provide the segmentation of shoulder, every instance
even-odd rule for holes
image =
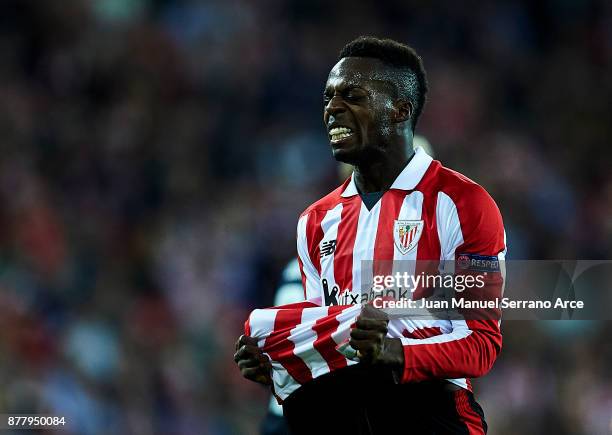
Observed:
[[[325,196],[315,202],[309,206],[300,214],[300,219],[312,213],[322,212],[326,212],[334,208],[344,200],[341,195],[342,193],[350,182],[351,178],[346,179],[341,185],[331,192]]]
[[[468,219],[475,219],[479,216],[501,221],[501,215],[498,206],[485,188],[466,176],[456,171],[442,165],[437,161],[432,162],[431,173],[426,175],[423,181],[437,194],[439,200],[450,202],[455,206],[459,215]]]
[[[460,234],[462,240],[477,252],[492,252],[496,253],[504,249],[505,241],[503,221],[499,208],[489,193],[480,185],[463,174],[443,166],[438,162],[433,162],[430,173],[425,176],[430,179],[425,184],[431,194],[436,196],[436,212],[440,233],[446,237],[453,238]]]

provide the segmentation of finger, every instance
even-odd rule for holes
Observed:
[[[376,359],[377,359],[381,351],[381,347],[370,341],[365,341],[351,340],[350,343],[353,348],[357,350],[357,354],[360,362],[368,363],[372,363]]]
[[[253,367],[259,365],[265,366],[271,369],[271,365],[268,357],[262,353],[256,354],[249,353],[241,358],[239,358],[237,362],[239,367],[245,366],[248,367]]]
[[[258,377],[264,375],[265,377],[265,372],[262,368],[258,366],[258,367],[245,368],[241,369],[241,373],[245,378],[253,380]]]
[[[238,366],[241,370],[245,368],[253,368],[262,366],[262,361],[258,360],[260,359],[250,358],[252,359],[245,359],[239,360],[237,364]]]
[[[270,374],[272,370],[272,367],[268,359],[264,359],[266,360],[260,362],[263,370],[266,372],[264,373]]]
[[[376,346],[376,343],[371,340],[360,340],[352,339],[352,337],[349,341],[350,346],[354,349],[359,350],[364,354],[372,352]]]
[[[353,346],[356,350],[357,357],[358,357],[360,362],[367,362],[365,363],[372,361],[373,350],[370,346],[364,345],[360,345],[352,342],[351,346]]]
[[[246,368],[241,370],[242,375],[246,378],[260,383],[267,384],[271,383],[271,378],[269,374],[269,371],[265,371],[262,367],[257,367],[255,368]]]
[[[240,336],[236,342],[235,348],[237,352],[243,345],[247,344],[245,338],[246,337],[244,334]]]
[[[360,317],[373,319],[380,320],[389,320],[387,313],[381,310],[376,308],[372,304],[367,304],[362,307]]]
[[[355,323],[356,329],[369,330],[374,330],[382,332],[387,333],[388,329],[388,321],[382,320],[370,319],[366,318],[358,317]]]
[[[353,328],[350,333],[351,338],[358,340],[364,340],[368,339],[369,340],[382,341],[386,335],[383,331],[373,330],[366,330],[357,328]]]
[[[256,355],[260,355],[262,354],[262,350],[258,347],[256,345],[246,344],[248,345],[244,345],[239,349],[238,353],[242,352],[248,354]]]
[[[270,376],[267,374],[261,374],[263,375],[258,375],[255,379],[256,382],[266,385],[268,385],[272,384],[272,380]]]
[[[235,363],[242,359],[247,359],[252,357],[256,358],[262,355],[262,351],[257,346],[249,345],[243,345],[234,355]]]
[[[244,334],[239,337],[238,342],[241,346],[244,345],[257,345],[258,341],[256,338],[248,336]]]

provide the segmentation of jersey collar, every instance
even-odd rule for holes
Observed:
[[[433,159],[420,147],[416,147],[414,156],[398,176],[390,188],[390,189],[409,190],[414,189],[423,177]],[[341,195],[343,197],[347,198],[358,194],[354,179],[354,171],[349,183]]]

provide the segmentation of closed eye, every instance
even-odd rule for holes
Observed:
[[[349,88],[341,92],[341,98],[350,103],[355,103],[360,101],[367,97],[367,93],[365,91],[358,88]],[[325,92],[323,95],[323,101],[326,105],[334,97],[333,93],[329,92]]]
[[[363,99],[365,96],[358,94],[354,93],[350,93],[345,96],[345,99],[351,102],[357,102]]]

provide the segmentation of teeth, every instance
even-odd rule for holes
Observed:
[[[333,127],[329,132],[330,135],[335,135],[345,133],[351,134],[352,132],[353,131],[349,128],[345,127]]]
[[[352,133],[353,133],[351,129],[346,127],[333,127],[329,132],[331,140],[334,141],[340,140],[348,137],[352,135]]]
[[[340,140],[348,137],[352,136],[352,133],[341,133],[339,134],[332,134],[331,136],[331,140],[334,141]]]

